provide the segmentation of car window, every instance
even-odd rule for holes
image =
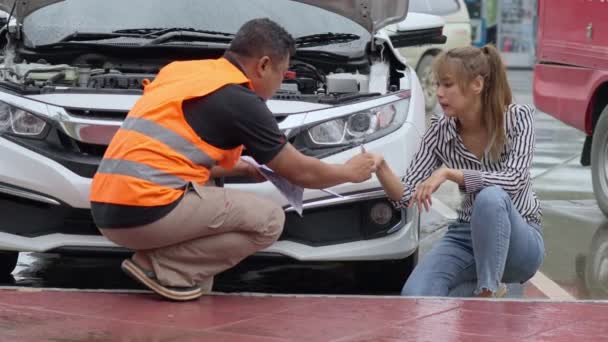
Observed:
[[[456,0],[410,0],[409,5],[409,11],[412,12],[423,13],[437,15],[441,16],[451,14],[457,12],[460,8],[460,3]]]

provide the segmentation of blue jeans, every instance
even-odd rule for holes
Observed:
[[[495,293],[501,283],[523,283],[532,277],[539,268],[544,258],[544,245],[540,226],[527,223],[513,206],[509,196],[501,187],[491,186],[480,191],[474,200],[471,222],[456,222],[449,226],[446,233],[421,260],[408,279],[402,290],[403,296],[471,296],[485,289]]]

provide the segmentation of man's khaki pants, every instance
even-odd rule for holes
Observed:
[[[180,202],[169,214],[153,223],[133,228],[124,228],[100,229],[103,235],[116,244],[135,250],[138,256],[150,260],[157,279],[164,286],[188,287],[198,285],[205,291],[211,291],[214,275],[232,267],[249,255],[270,245],[277,240],[282,231],[285,218],[284,212],[281,207],[270,201],[249,193],[211,186],[201,186],[191,183],[188,190]]]

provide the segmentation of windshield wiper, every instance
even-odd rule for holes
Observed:
[[[150,39],[143,45],[154,45],[165,41],[172,40],[179,37],[193,40],[216,41],[214,42],[228,43],[234,38],[234,34],[216,31],[193,29],[195,28],[175,28],[136,28],[116,30],[108,33],[96,32],[75,32],[61,39],[59,42],[67,42],[90,41],[101,40],[124,37],[135,38]]]
[[[117,30],[112,32],[118,34],[131,34],[146,38],[156,38],[171,32],[193,32],[211,35],[216,36],[221,36],[233,38],[234,37],[234,33],[229,33],[217,31],[196,29],[192,28],[178,27],[173,27],[171,28],[133,28]]]
[[[171,41],[182,41],[187,42],[198,41],[223,44],[228,44],[234,39],[234,34],[221,32],[191,29],[185,29],[176,28],[172,29],[167,29],[157,32],[148,34],[142,37],[153,38],[143,45],[156,45]]]
[[[327,32],[329,33],[314,34],[312,35],[302,36],[295,39],[298,48],[304,48],[314,46],[325,45],[348,42],[360,39],[360,36],[354,34],[346,33],[337,33]]]
[[[74,32],[62,38],[59,42],[63,42],[86,41],[90,41],[108,39],[120,37],[139,37],[139,35],[130,34],[110,33],[85,32],[84,32]]]

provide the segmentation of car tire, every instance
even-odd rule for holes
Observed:
[[[608,226],[605,224],[599,228],[593,236],[589,254],[585,259],[583,279],[585,280],[585,286],[591,299],[602,299],[608,297]]]
[[[600,115],[599,119],[594,129],[591,151],[591,165],[593,189],[598,205],[604,214],[608,217],[608,106],[606,106]]]
[[[355,277],[358,287],[374,293],[383,293],[394,294],[395,292],[400,293],[403,286],[416,265],[418,258],[418,250],[410,256],[404,259],[398,260],[366,261],[355,263]]]
[[[435,110],[438,102],[436,95],[436,89],[433,75],[432,66],[436,53],[426,53],[421,59],[416,69],[416,72],[420,81],[425,99],[425,107],[427,115]]]
[[[10,251],[0,251],[0,279],[4,279],[10,276],[16,267],[19,254],[18,252]]]

